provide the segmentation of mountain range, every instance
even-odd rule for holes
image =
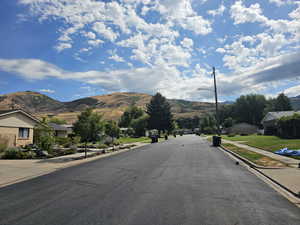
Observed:
[[[102,113],[105,119],[117,120],[130,105],[135,105],[145,109],[147,103],[149,103],[152,96],[147,94],[127,92],[119,93],[121,92],[104,95],[95,96],[83,98],[68,102],[61,102],[41,93],[29,91],[25,91],[23,92],[18,92],[2,95],[0,97],[0,110],[4,110],[16,108],[20,108],[40,118],[44,116],[54,116],[65,120],[69,123],[73,123],[77,118],[81,111],[89,107],[94,107],[97,112]],[[171,110],[174,114],[175,118],[182,117],[188,117],[199,116],[202,114],[214,111],[214,104],[212,103],[191,101],[171,99],[167,99],[171,106]]]
[[[40,118],[44,116],[54,116],[66,120],[68,124],[75,122],[80,112],[87,108],[92,107],[98,112],[102,114],[105,119],[118,120],[126,109],[131,105],[135,105],[144,109],[146,108],[146,104],[149,103],[152,96],[147,94],[128,92],[119,92],[103,95],[94,96],[83,98],[68,102],[61,102],[41,93],[30,91],[25,91],[23,92],[18,92],[2,95],[0,95],[0,110],[4,110],[16,108],[20,108]],[[215,108],[214,103],[190,101],[174,99],[167,99],[171,106],[171,110],[174,114],[175,118],[186,117],[200,116],[206,113],[213,112]],[[290,98],[293,107],[296,111],[300,109],[300,94],[299,96]],[[235,102],[223,102],[222,104],[231,104]]]

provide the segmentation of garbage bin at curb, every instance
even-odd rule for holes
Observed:
[[[219,136],[213,136],[212,142],[214,143],[212,143],[214,147],[217,147],[221,145],[221,137]]]
[[[151,143],[155,143],[156,141],[156,140],[155,136],[151,136],[150,139],[151,137]]]
[[[154,135],[150,137],[151,139],[151,143],[157,143],[158,141],[158,136],[156,135]]]

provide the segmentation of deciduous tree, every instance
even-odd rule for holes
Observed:
[[[81,137],[81,142],[85,142],[85,146],[88,142],[94,142],[100,140],[101,133],[104,131],[104,123],[102,119],[102,115],[101,115],[97,113],[93,112],[92,108],[88,108],[79,115],[78,118],[77,122],[75,122],[73,126],[73,130],[76,135]],[[85,157],[87,152],[87,150],[85,147]]]
[[[131,121],[140,117],[143,116],[144,112],[142,109],[136,106],[130,106],[129,108],[125,110],[125,111],[121,117],[119,122],[119,126],[128,128],[130,125]]]

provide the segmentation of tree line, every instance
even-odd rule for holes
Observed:
[[[245,122],[257,126],[261,126],[261,122],[264,116],[269,112],[288,111],[292,110],[292,106],[288,97],[282,93],[275,98],[266,99],[264,95],[255,94],[243,95],[238,98],[235,103],[222,106],[219,111],[219,115],[220,123],[224,127],[229,127],[236,123]]]
[[[145,109],[143,109],[133,105],[127,108],[118,122],[105,120],[102,115],[89,108],[84,111],[78,116],[78,120],[73,125],[73,130],[74,136],[79,137],[82,143],[95,142],[100,141],[103,137],[108,136],[113,140],[120,137],[122,127],[127,129],[125,135],[137,137],[145,136],[146,130],[156,129],[160,133],[170,133],[177,129],[192,129],[201,128],[201,132],[206,133],[214,133],[216,130],[216,118],[214,114],[207,114],[200,116],[195,116],[191,118],[177,118],[176,120],[171,112],[171,107],[166,98],[158,93],[151,98]],[[282,93],[275,98],[267,99],[264,95],[252,94],[240,96],[233,104],[221,105],[219,112],[220,125],[225,128],[233,126],[236,123],[244,122],[255,125],[260,126],[261,121],[268,111],[284,111],[293,110],[289,98]],[[279,123],[282,130],[292,126],[291,122],[286,119]],[[44,144],[43,148],[49,148],[46,140],[51,140],[50,136],[42,135],[40,138]],[[65,122],[53,117],[49,122],[62,124]],[[293,120],[299,118],[293,117]]]
[[[228,128],[233,126],[234,124],[243,122],[261,127],[261,122],[263,118],[268,112],[287,111],[292,110],[292,106],[288,97],[281,93],[275,98],[271,98],[267,99],[264,95],[254,94],[243,95],[236,99],[235,103],[229,104],[222,104],[219,109],[219,119],[220,125],[224,128]],[[208,113],[201,116],[196,116],[189,118],[179,118],[175,121],[180,129],[191,129],[200,128],[202,133],[214,133],[216,130],[216,117],[215,113]]]

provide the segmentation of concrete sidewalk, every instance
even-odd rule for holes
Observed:
[[[279,155],[260,149],[236,142],[223,139],[222,140],[223,143],[229,143],[248,150],[264,155],[282,162],[288,165],[288,167],[286,168],[274,169],[269,169],[255,168],[270,179],[274,181],[273,182],[277,183],[285,189],[290,192],[295,196],[298,196],[300,199],[300,168],[298,168],[298,164],[300,163],[300,160],[298,160],[284,156]]]
[[[43,175],[65,168],[87,162],[110,156],[131,150],[148,144],[146,143],[130,143],[136,145],[136,146],[129,149],[124,149],[104,154],[100,154],[92,157],[84,158],[85,153],[79,153],[58,157],[47,159],[19,160],[0,160],[0,187],[2,187],[19,182]],[[95,155],[95,153],[99,153],[103,150],[101,149],[88,152],[88,156]]]

